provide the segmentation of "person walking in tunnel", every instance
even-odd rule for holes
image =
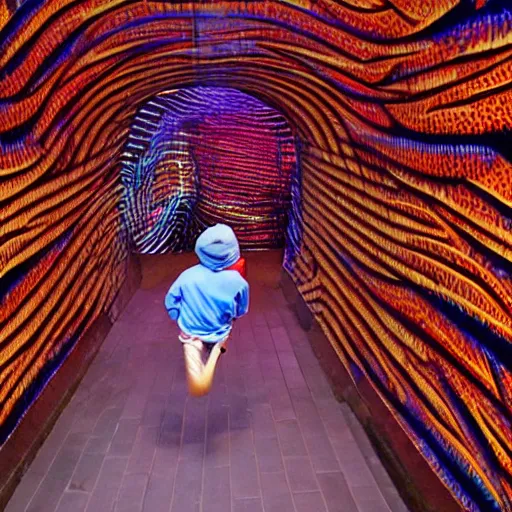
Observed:
[[[165,298],[165,305],[168,313],[172,320],[176,321],[181,331],[179,337],[183,345],[187,377],[190,395],[201,396],[209,392],[211,388],[216,365],[220,355],[226,351],[226,345],[231,333],[234,321],[248,312],[249,306],[249,286],[246,280],[246,269],[245,260],[241,257],[238,241],[232,229],[228,225],[218,224],[205,230],[197,239],[194,249],[201,263],[184,271],[171,286]],[[208,357],[206,363],[202,362],[204,357]]]

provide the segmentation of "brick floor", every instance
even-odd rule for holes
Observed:
[[[155,258],[142,286],[112,329],[78,389],[9,502],[6,512],[38,511],[81,512],[408,512],[359,424],[346,405],[336,402],[306,338],[278,287],[279,265],[277,253],[259,253],[248,255],[251,290],[251,314],[237,322],[227,355],[221,357],[212,393],[198,400],[187,396],[182,353],[175,326],[168,320],[162,300],[177,271],[191,264],[190,256]]]

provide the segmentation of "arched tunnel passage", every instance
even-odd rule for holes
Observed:
[[[360,392],[370,388],[380,401],[373,419],[385,410],[394,420],[390,443],[404,431],[413,452],[426,461],[454,505],[474,512],[511,509],[510,380],[512,327],[510,243],[511,163],[504,142],[510,138],[510,9],[500,0],[369,2],[365,0],[304,2],[270,0],[246,2],[58,1],[19,2],[0,0],[0,117],[2,325],[0,331],[0,443],[17,433],[16,425],[35,409],[36,399],[61,374],[61,364],[86,345],[86,337],[99,322],[106,326],[120,314],[115,302],[129,276],[127,234],[119,212],[120,191],[118,162],[135,110],[164,88],[216,85],[246,91],[281,109],[295,126],[301,143],[302,201],[300,251],[284,264],[333,349],[330,358],[347,370]],[[423,486],[423,495],[435,501],[438,494]]]
[[[224,222],[233,228],[243,249],[273,249],[285,246],[286,232],[295,233],[300,230],[300,181],[295,137],[286,118],[276,110],[246,93],[223,87],[192,87],[160,93],[141,106],[133,120],[122,157],[121,171],[123,190],[121,206],[132,249],[141,254],[175,252],[192,249],[195,239],[207,226]],[[299,240],[288,238],[292,251],[297,250]]]

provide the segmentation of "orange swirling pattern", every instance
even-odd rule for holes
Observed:
[[[0,0],[0,261],[2,300],[0,339],[0,422],[3,440],[65,356],[98,314],[108,308],[125,275],[126,232],[117,209],[121,194],[119,163],[132,118],[140,106],[166,89],[197,86],[228,87],[253,95],[281,112],[293,128],[300,149],[301,197],[292,198],[291,233],[285,264],[349,372],[355,366],[366,375],[412,441],[466,511],[511,510],[512,442],[512,358],[511,249],[512,206],[510,130],[511,124],[512,11],[500,0],[328,0],[175,2],[110,0],[38,0],[14,9],[14,2]]]

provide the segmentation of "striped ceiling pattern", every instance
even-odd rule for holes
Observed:
[[[331,0],[182,2],[119,0],[33,0],[15,10],[13,1],[0,0],[0,268],[1,274],[0,359],[0,426],[4,440],[40,389],[97,315],[107,309],[123,278],[130,235],[123,208],[125,153],[132,123],[140,109],[164,91],[197,87],[232,88],[257,98],[286,116],[297,140],[298,173],[292,174],[290,221],[285,264],[347,369],[363,372],[436,473],[467,512],[511,510],[512,442],[512,301],[511,72],[512,13],[507,2],[496,0]],[[194,155],[210,174],[206,145]],[[215,137],[208,123],[193,136]],[[202,215],[218,215],[203,204]],[[189,215],[178,221],[184,231]],[[157,137],[152,144],[168,144]]]
[[[286,119],[274,109],[248,95],[232,89],[208,87],[194,87],[160,94],[141,107],[132,124],[123,156],[122,177],[124,188],[122,207],[133,250],[142,253],[158,253],[192,249],[196,238],[205,228],[218,222],[227,223],[234,229],[243,249],[267,249],[284,246],[284,237],[291,197],[291,178],[296,169],[294,138]]]

